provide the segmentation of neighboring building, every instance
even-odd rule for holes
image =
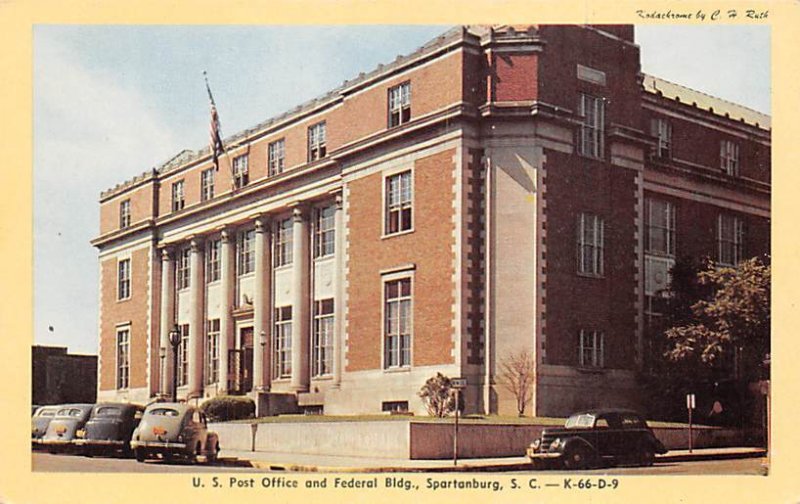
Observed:
[[[32,348],[32,404],[43,405],[73,403],[95,403],[97,395],[97,382],[98,376],[97,355],[85,355],[67,354],[67,347],[34,346]]]
[[[176,371],[180,397],[260,391],[262,414],[294,407],[333,414],[423,409],[417,390],[434,373],[467,377],[466,411],[515,413],[515,401],[499,381],[500,362],[512,351],[532,352],[535,364],[534,414],[563,415],[581,407],[640,405],[637,371],[642,368],[646,318],[655,316],[659,291],[667,286],[670,265],[680,256],[709,256],[725,264],[770,251],[770,117],[642,73],[632,26],[466,27],[453,29],[409,55],[348,81],[328,94],[226,140],[229,152],[215,172],[208,150],[182,152],[166,164],[102,193],[100,236],[93,240],[100,257],[100,333],[99,398],[143,401],[167,391]],[[177,369],[172,369],[168,338],[174,327],[181,339]]]

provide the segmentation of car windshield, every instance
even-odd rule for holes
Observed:
[[[595,417],[593,415],[583,414],[578,415],[574,415],[568,418],[565,424],[565,428],[584,428],[593,426]]]
[[[59,410],[57,414],[57,416],[64,416],[79,417],[82,415],[82,411],[80,409],[76,408],[64,408],[60,410]]]
[[[179,412],[177,410],[168,408],[158,408],[150,411],[149,414],[152,415],[166,416],[175,417],[179,416]]]
[[[95,416],[110,417],[116,417],[121,415],[121,409],[117,407],[100,407],[95,410]]]

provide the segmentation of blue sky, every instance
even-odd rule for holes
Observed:
[[[151,168],[184,148],[199,149],[207,143],[208,105],[201,71],[208,71],[226,136],[245,129],[321,94],[364,71],[408,53],[448,29],[444,26],[69,26],[39,25],[34,30],[34,339],[37,344],[67,345],[73,353],[96,353],[97,343],[98,267],[96,250],[88,243],[99,231],[99,192]],[[768,27],[727,26],[701,27],[651,26],[637,28],[637,41],[641,46],[643,71],[769,113],[770,109],[770,36]]]

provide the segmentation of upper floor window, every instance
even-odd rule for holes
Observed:
[[[238,248],[238,274],[241,275],[252,273],[255,269],[255,252],[254,248],[255,244],[255,229],[251,229],[239,233],[237,246]]]
[[[118,299],[122,300],[130,298],[131,292],[131,259],[123,259],[118,262]]]
[[[672,130],[671,123],[665,119],[659,118],[651,119],[651,134],[657,138],[657,142],[655,148],[655,157],[666,159],[671,158],[671,144]]]
[[[581,213],[578,218],[577,240],[578,270],[579,274],[595,276],[603,276],[603,271],[604,227],[604,220],[596,215],[585,213]]]
[[[316,210],[315,217],[314,236],[314,257],[317,258],[332,255],[335,251],[335,206],[327,206]]]
[[[579,111],[583,118],[580,133],[579,154],[586,156],[600,158],[603,156],[604,139],[604,105],[605,103],[603,98],[585,94],[581,94]]]
[[[285,157],[285,142],[284,138],[268,144],[268,172],[269,176],[273,176],[282,173],[284,169]]]
[[[333,357],[334,313],[334,299],[314,301],[314,322],[312,348],[312,376],[320,376],[332,373]]]
[[[127,199],[120,202],[119,213],[120,229],[124,229],[129,227],[131,223],[131,203],[129,199]]]
[[[410,82],[406,82],[390,88],[388,92],[388,126],[391,128],[405,123],[410,121],[411,115],[411,86]]]
[[[238,189],[247,185],[249,181],[248,156],[249,155],[246,154],[238,156],[233,159],[233,178],[234,188]]]
[[[385,235],[411,230],[412,228],[412,173],[411,170],[389,176],[385,180]]]
[[[384,282],[384,362],[386,368],[411,366],[412,308],[411,278],[401,278],[401,279]]]
[[[646,231],[645,242],[646,252],[673,257],[675,256],[675,207],[671,202],[650,198],[646,198],[645,203]]]
[[[177,289],[180,290],[188,288],[190,284],[190,254],[191,252],[189,248],[183,248],[178,253],[176,272]]]
[[[180,180],[172,183],[172,211],[174,212],[179,211],[183,209],[185,205],[184,192],[184,180]]]
[[[188,364],[189,358],[189,324],[183,324],[179,326],[180,338],[180,342],[178,348],[178,360],[177,381],[179,386],[185,386],[188,382],[188,376],[189,368]]]
[[[128,328],[117,330],[117,346],[116,350],[117,364],[117,389],[126,389],[129,387],[130,365],[130,329]]]
[[[291,218],[281,220],[277,221],[276,225],[274,245],[274,266],[277,267],[292,264],[292,258],[293,222]]]
[[[323,121],[308,128],[308,161],[310,162],[325,157],[326,153],[326,123]]]
[[[600,331],[580,330],[579,353],[579,365],[589,367],[604,367],[604,333]]]
[[[720,161],[722,170],[729,175],[734,176],[739,176],[740,159],[739,155],[740,153],[738,144],[728,140],[722,140],[720,144]]]
[[[207,244],[206,259],[206,281],[209,283],[217,281],[221,279],[220,266],[221,240],[218,239],[214,240],[209,240]]]
[[[744,249],[743,245],[744,237],[744,223],[742,219],[736,216],[724,213],[719,215],[718,220],[718,263],[724,265],[733,266],[739,263],[743,259]]]
[[[214,168],[210,168],[202,171],[201,174],[201,200],[206,201],[212,199],[214,196],[215,170]]]

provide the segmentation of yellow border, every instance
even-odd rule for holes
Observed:
[[[363,0],[359,1],[307,0],[275,2],[202,0],[142,1],[24,1],[0,0],[0,112],[0,139],[8,157],[0,170],[0,247],[2,288],[0,306],[0,384],[0,419],[2,442],[0,453],[0,503],[140,502],[144,499],[176,503],[219,498],[240,501],[272,502],[318,500],[356,502],[427,500],[434,501],[465,501],[552,502],[554,495],[522,490],[495,493],[483,491],[451,491],[407,493],[401,490],[344,491],[324,490],[294,491],[270,489],[236,490],[192,489],[191,475],[31,473],[27,432],[30,397],[32,324],[32,28],[34,24],[225,24],[438,23],[641,23],[634,11],[655,8],[687,11],[738,8],[769,9],[768,24],[772,25],[773,111],[773,262],[774,266],[773,379],[773,446],[770,476],[657,476],[621,477],[622,485],[614,492],[559,492],[555,498],[566,501],[616,502],[626,498],[638,502],[799,502],[800,492],[795,460],[800,456],[797,375],[798,347],[795,334],[798,266],[796,203],[794,192],[800,186],[797,149],[799,128],[794,125],[800,106],[796,76],[800,54],[800,1],[752,2],[660,2],[519,1]],[[500,479],[508,488],[511,475],[462,475],[477,479]],[[426,474],[410,476],[423,488]],[[301,482],[314,476],[296,475]],[[738,24],[751,22],[739,17]]]

